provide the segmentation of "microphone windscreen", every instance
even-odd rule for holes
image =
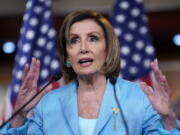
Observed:
[[[110,78],[110,82],[114,85],[116,83],[117,79],[115,76],[111,76]]]
[[[58,81],[62,76],[62,72],[57,72],[59,73],[55,73],[52,78],[52,81]]]

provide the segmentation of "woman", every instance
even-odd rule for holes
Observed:
[[[106,19],[96,12],[84,10],[74,12],[68,15],[61,26],[60,37],[60,52],[61,64],[65,81],[67,85],[51,92],[42,97],[47,91],[42,94],[32,103],[28,106],[5,127],[0,133],[9,134],[15,134],[40,135],[44,134],[49,135],[55,135],[59,134],[66,135],[126,135],[154,135],[158,134],[165,135],[169,134],[174,135],[180,133],[177,129],[176,120],[170,104],[170,96],[166,80],[161,73],[155,60],[152,64],[152,67],[156,75],[156,79],[162,83],[155,87],[154,92],[144,83],[140,85],[119,78],[114,80],[109,78],[118,77],[120,70],[119,44],[112,27]],[[20,90],[15,108],[17,109],[24,104],[28,97],[35,95],[37,87],[37,83],[39,72],[40,62],[33,58],[30,68],[26,64],[24,74],[23,83]],[[32,116],[26,117],[28,112],[33,109]]]

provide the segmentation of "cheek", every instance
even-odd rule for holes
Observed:
[[[76,63],[76,56],[72,55],[71,55],[68,57],[71,62],[72,66]]]
[[[76,58],[76,52],[72,50],[67,50],[67,59],[71,61],[75,58]]]
[[[97,52],[97,56],[100,62],[101,61],[103,63],[104,63],[107,55],[106,50],[107,49],[102,49],[101,51]]]
[[[105,60],[106,57],[107,55],[107,49],[106,48],[102,48],[102,50],[100,54],[102,54],[102,58],[103,56]]]
[[[77,53],[76,53],[73,51],[69,51],[68,54],[68,60],[70,60],[72,66],[74,69],[77,65]]]

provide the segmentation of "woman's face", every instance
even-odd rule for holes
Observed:
[[[69,34],[69,42],[66,47],[67,52],[68,56],[67,59],[70,60],[71,64],[73,69],[77,75],[92,75],[94,74],[103,72],[103,70],[102,69],[105,61],[106,55],[106,44],[103,30],[102,29],[95,21],[89,19],[85,19],[87,20],[80,21],[73,24],[70,29]]]

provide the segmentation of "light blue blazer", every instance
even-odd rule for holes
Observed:
[[[79,124],[78,112],[77,97],[77,83],[78,82],[74,81],[69,84],[58,89],[50,92],[43,97],[33,111],[33,116],[27,119],[23,126],[19,128],[10,128],[9,122],[4,128],[0,130],[0,133],[8,134],[13,135],[80,135]],[[178,129],[174,129],[169,131],[165,130],[162,125],[160,115],[154,110],[149,101],[147,97],[138,84],[131,82],[118,78],[117,82],[115,86],[117,91],[118,99],[122,107],[122,110],[126,119],[129,131],[129,135],[180,135],[180,131]],[[116,118],[116,128],[114,128],[115,121],[114,114],[112,108],[118,108],[115,98],[114,99],[113,85],[107,79],[106,87],[101,106],[95,130],[93,135],[126,135],[126,130],[121,115],[118,111]]]

